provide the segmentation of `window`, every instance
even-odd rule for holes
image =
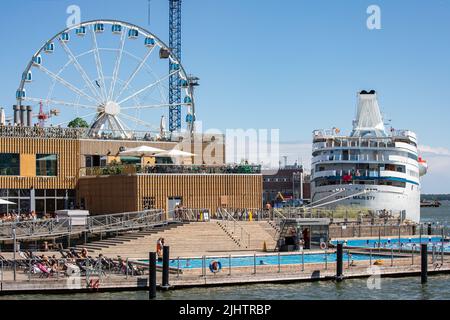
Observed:
[[[143,197],[143,210],[146,210],[155,209],[155,197]]]
[[[37,154],[36,157],[36,175],[39,176],[57,176],[57,155],[53,154]]]
[[[20,158],[19,154],[7,153],[2,153],[4,154],[0,154],[0,176],[19,176],[20,174]]]

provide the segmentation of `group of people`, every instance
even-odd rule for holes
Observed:
[[[254,173],[259,173],[261,169],[259,166],[249,165],[222,165],[222,166],[202,164],[203,165],[180,165],[169,163],[164,164],[160,163],[154,164],[148,162],[145,166],[144,171],[146,173],[183,173],[202,174],[225,173],[234,174],[245,173],[249,174]]]
[[[52,274],[59,272],[60,270],[59,266],[58,261],[55,255],[53,255],[51,259],[44,255],[40,256],[41,260],[37,263],[36,263],[34,267],[41,271]]]
[[[174,209],[173,214],[175,220],[199,221],[209,221],[210,217],[209,210],[207,209],[190,209],[185,207],[181,205],[176,205]]]
[[[270,215],[270,212],[267,210],[259,210],[255,209],[251,210],[245,209],[229,209],[228,211],[232,216],[235,220],[244,221],[251,221],[255,220],[258,221]]]
[[[283,239],[280,239],[280,246],[293,246],[293,250],[310,249],[311,247],[310,233],[309,228],[304,228],[298,232],[296,228],[294,227],[290,227],[287,232]]]
[[[31,221],[39,219],[38,218],[36,212],[33,211],[27,214],[25,213],[7,213],[0,216],[0,222],[6,223],[11,222]]]

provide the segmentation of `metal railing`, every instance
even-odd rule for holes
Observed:
[[[95,167],[81,168],[79,172],[79,177],[90,176],[128,175],[133,174],[261,174],[261,166],[257,165],[185,165],[169,164],[139,165],[110,164],[112,165],[101,167]]]
[[[177,208],[170,212],[169,213],[169,214],[173,214],[173,219],[182,222],[204,222],[208,221],[212,218],[210,215],[210,211],[209,209],[187,208]]]
[[[164,132],[163,136],[159,131],[120,131],[108,130],[98,134],[93,134],[89,128],[66,128],[57,126],[55,127],[42,127],[36,126],[30,127],[19,125],[8,125],[4,126],[0,125],[0,137],[24,137],[28,138],[79,139],[117,140],[144,141],[168,141],[179,142],[182,137],[174,135],[170,132]]]
[[[300,250],[295,252],[259,253],[233,255],[229,254],[217,255],[206,255],[194,257],[177,257],[173,259],[173,265],[178,269],[176,279],[193,279],[213,277],[212,278],[235,276],[268,275],[283,274],[301,274],[310,277],[312,272],[323,273],[324,277],[329,277],[335,275],[336,252],[332,249],[326,249],[314,252],[308,252],[308,250]],[[365,251],[348,248],[344,248],[344,254],[343,261],[344,273],[359,272],[366,275],[369,267],[376,266],[387,271],[392,270],[401,271],[411,267],[420,269],[420,252],[406,253],[398,253],[394,251],[380,252],[369,250]],[[436,263],[445,268],[450,268],[448,256],[443,256],[436,251],[434,259],[432,253],[429,254],[429,264],[436,268]],[[213,263],[221,263],[218,269],[213,269]]]
[[[27,221],[10,223],[0,225],[0,241],[11,240],[15,237],[16,240],[34,238],[52,237],[85,232],[95,233],[100,232],[105,232],[129,230],[148,227],[158,224],[167,223],[163,210],[158,210],[154,209],[137,212],[85,217],[85,222],[81,225],[74,225],[72,218],[65,218]]]
[[[251,242],[251,235],[225,208],[219,208],[217,212],[219,218],[222,224],[229,233],[238,241],[241,246],[245,246],[246,248],[250,248]]]
[[[80,281],[79,285],[79,289],[92,287],[92,282],[89,280],[97,280],[101,283],[103,279],[114,277],[119,278],[124,278],[140,276],[148,274],[148,270],[140,264],[130,260],[118,258],[112,259],[101,256],[97,257],[78,258],[70,257],[60,258],[37,256],[29,253],[30,258],[10,259],[6,259],[0,255],[0,279],[2,283],[5,281],[24,281],[43,280],[47,279],[52,280],[66,280],[71,278]],[[22,257],[27,254],[21,252]]]
[[[336,254],[334,249],[325,249],[312,252],[302,249],[296,252],[286,253],[256,253],[240,255],[225,254],[196,257],[171,257],[169,269],[175,275],[177,280],[189,279],[226,277],[232,276],[245,277],[256,275],[265,276],[272,276],[276,274],[296,274],[310,278],[312,273],[326,277],[335,276],[335,270]],[[67,285],[71,279],[76,286],[70,289],[98,288],[102,286],[103,282],[109,280],[119,283],[127,279],[148,276],[148,264],[144,260],[112,259],[103,256],[83,258],[66,257],[62,258],[35,256],[15,260],[7,259],[0,255],[0,288],[4,289],[10,282],[50,281],[61,280]],[[345,275],[359,274],[366,275],[374,265],[378,267],[372,271],[395,272],[409,272],[413,270],[419,271],[421,262],[419,251],[397,253],[393,250],[378,251],[371,248],[366,250],[344,247],[343,267]],[[450,269],[450,258],[437,245],[429,249],[428,264],[433,271],[442,271]],[[156,266],[161,268],[161,263]]]

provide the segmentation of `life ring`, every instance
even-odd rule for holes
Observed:
[[[221,271],[222,267],[221,262],[219,261],[214,260],[210,263],[209,268],[212,273],[217,273]]]
[[[324,250],[328,247],[327,246],[325,242],[321,242],[320,244],[320,248],[323,250]]]
[[[98,289],[99,289],[100,283],[99,279],[95,280],[95,282],[92,278],[89,283],[89,288]]]

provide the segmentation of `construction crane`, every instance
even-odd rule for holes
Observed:
[[[39,104],[39,112],[38,114],[33,116],[39,120],[39,127],[45,127],[46,122],[51,118],[54,116],[58,116],[60,115],[60,111],[57,109],[51,109],[49,112],[45,113],[43,109],[43,104],[41,101]]]
[[[182,0],[169,0],[169,46],[173,55],[181,62],[181,50],[182,46],[181,35],[181,12]],[[182,114],[181,109],[181,87],[180,78],[178,74],[170,76],[169,81],[169,104],[174,106],[169,107],[169,132],[179,131],[181,128]],[[148,0],[148,26],[151,22],[151,0]],[[170,60],[169,65],[169,72],[171,72],[174,63]],[[180,105],[175,105],[179,103]]]
[[[173,55],[181,62],[181,49],[182,45],[181,36],[181,10],[182,0],[169,0],[169,45]],[[174,104],[181,103],[181,87],[179,74],[175,75],[172,75],[169,80],[169,104]],[[169,108],[169,132],[179,131],[181,128],[181,105],[177,105]],[[169,70],[172,70],[172,63],[170,60]]]

